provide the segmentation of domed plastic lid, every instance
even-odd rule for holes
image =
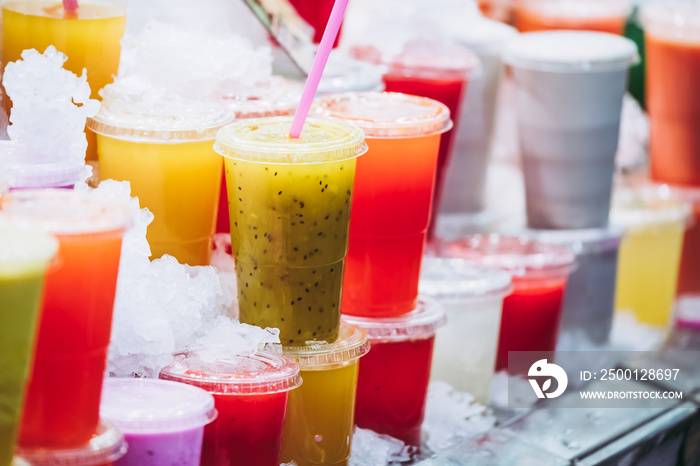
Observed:
[[[331,54],[319,85],[317,95],[333,93],[348,92],[377,91],[383,86],[382,75],[379,67],[375,65],[346,57],[342,57],[335,54]]]
[[[311,118],[307,119],[299,138],[290,138],[289,133],[292,121],[292,117],[271,117],[255,119],[242,120],[222,128],[217,135],[214,149],[220,154],[226,157],[239,160],[284,164],[334,162],[353,158],[364,154],[367,149],[364,139],[364,135],[360,129],[344,123]]]
[[[437,134],[445,132],[452,128],[449,109],[443,104],[431,99],[398,93],[380,92],[369,92],[365,93],[353,93],[333,94],[322,97],[316,101],[315,110],[315,115],[336,120],[341,120],[362,128],[367,138],[405,138]]]
[[[512,291],[511,276],[508,272],[497,269],[479,266],[474,263],[464,259],[443,257],[425,257],[422,262],[419,289],[421,294],[440,299],[478,299],[486,297],[504,297]]]
[[[166,143],[213,140],[218,130],[234,120],[236,114],[225,105],[207,102],[195,101],[176,98],[155,101],[141,100],[133,96],[123,96],[107,92],[104,96],[99,113],[93,118],[88,119],[87,126],[96,133],[114,138],[132,141]]]
[[[700,3],[693,1],[666,1],[642,5],[639,15],[641,21],[644,27],[645,33],[670,39],[675,39],[681,41],[689,41],[696,42],[700,41]]]
[[[153,433],[178,432],[193,429],[207,425],[216,418],[217,413],[214,407],[214,397],[202,389],[185,384],[165,380],[126,378],[107,378],[104,382],[100,411],[101,417],[115,423],[124,433]]]
[[[98,198],[90,191],[81,191],[54,189],[44,190],[20,190],[14,191],[0,200],[0,219],[8,220],[28,228],[35,228],[55,234],[66,235],[92,233],[124,230],[131,225],[131,216],[126,205]]]
[[[54,257],[58,249],[58,241],[53,236],[34,229],[23,228],[9,222],[0,221],[0,276],[7,275],[18,275],[40,269],[45,269],[50,260]]]
[[[122,434],[116,426],[109,422],[102,420],[99,424],[96,432],[88,443],[83,447],[71,449],[31,449],[18,447],[16,452],[18,456],[32,466],[92,466],[110,464],[125,455],[127,451],[127,445]],[[18,466],[23,463],[15,463],[14,466]]]
[[[273,116],[287,116],[293,114],[300,100],[303,89],[303,85],[278,76],[272,76],[268,79],[257,82],[252,85],[240,87],[237,83],[233,86],[224,86],[217,94],[217,98],[221,99],[234,112],[237,119],[259,118]]]
[[[415,77],[432,78],[440,78],[447,74],[460,74],[466,78],[481,69],[480,59],[474,52],[456,43],[420,39],[407,42],[400,53],[387,61],[388,73]]]
[[[174,362],[160,372],[160,378],[196,386],[211,393],[234,394],[244,395],[273,393],[292,390],[302,384],[298,364],[291,359],[268,352],[259,352],[252,355],[235,356],[222,361],[212,362],[207,362],[195,357],[183,354],[176,356]]]
[[[344,322],[361,328],[365,330],[370,341],[380,340],[385,341],[400,341],[429,338],[435,334],[438,328],[444,326],[447,322],[446,314],[441,305],[430,297],[419,297],[415,309],[410,313],[394,317],[374,318],[343,315],[342,318]]]
[[[611,223],[626,229],[642,229],[681,223],[685,224],[690,220],[692,211],[692,204],[675,197],[668,185],[649,185],[635,187],[619,188],[614,191],[610,216]]]
[[[487,236],[478,235],[469,237],[444,245],[441,252],[445,255],[452,257],[460,257],[488,267],[496,267],[507,271],[515,277],[532,278],[548,277],[560,275],[568,275],[575,265],[575,254],[563,245],[548,244],[530,239],[525,236],[503,236],[494,234]]]
[[[615,226],[610,226],[605,228],[597,228],[573,230],[526,230],[524,234],[525,235],[545,243],[557,244],[566,246],[576,254],[587,254],[617,250],[620,244],[624,230]]]
[[[522,9],[535,12],[539,15],[551,18],[565,18],[569,20],[574,20],[578,19],[583,20],[599,18],[608,18],[613,17],[626,19],[631,12],[631,6],[627,0],[519,0],[519,8]]]
[[[618,70],[627,68],[638,61],[637,45],[632,41],[614,34],[586,31],[545,31],[521,34],[506,47],[503,58],[505,62],[513,67],[555,72],[589,72]]]
[[[346,364],[356,360],[368,352],[370,346],[367,337],[366,332],[360,328],[349,324],[341,322],[341,325],[338,338],[334,343],[318,342],[310,342],[304,346],[290,346],[282,348],[285,356],[296,359],[302,371],[307,369],[311,370],[316,369],[324,369],[324,367],[334,366]]]

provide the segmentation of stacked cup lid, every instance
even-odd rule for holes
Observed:
[[[301,96],[302,89],[299,84],[279,76],[272,76],[267,79],[257,82],[250,86],[236,87],[231,88],[224,86],[217,95],[230,109],[234,111],[237,119],[257,118],[275,116],[293,115]]]
[[[613,197],[611,213],[611,223],[629,230],[636,230],[686,222],[690,219],[692,211],[692,205],[673,194],[668,185],[650,185],[631,188],[623,188],[616,190]]]
[[[435,298],[448,300],[457,299],[476,299],[488,296],[503,296],[508,294],[512,291],[511,276],[508,272],[497,269],[479,266],[472,262],[459,258],[437,257],[425,257],[422,262],[419,289],[421,294]]]
[[[622,239],[623,231],[620,227],[610,226],[606,228],[597,228],[574,230],[527,230],[524,235],[543,242],[562,245],[567,247],[576,254],[594,254],[599,252],[603,252],[617,250]]]
[[[283,351],[285,356],[296,359],[302,371],[306,369],[320,369],[337,367],[351,363],[367,353],[370,347],[366,332],[358,327],[341,322],[338,340],[334,342],[309,342],[304,346],[294,346],[284,347]]]
[[[89,169],[82,160],[67,160],[53,159],[41,154],[37,154],[28,147],[17,142],[9,141],[0,141],[0,152],[4,160],[7,172],[4,176],[10,188],[15,189],[47,188],[72,186],[85,180],[89,174]]]

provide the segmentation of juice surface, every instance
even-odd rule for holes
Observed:
[[[646,33],[646,101],[650,119],[650,141],[651,175],[656,180],[675,184],[696,186],[700,184],[700,104],[700,95],[698,91],[698,76],[700,76],[700,42],[688,42],[668,40]]]
[[[626,17],[621,15],[578,17],[558,16],[542,14],[541,12],[521,6],[516,13],[516,27],[521,33],[528,32],[550,30],[582,30],[604,32],[613,34],[622,35],[625,27]]]
[[[670,323],[674,297],[676,293],[678,273],[683,242],[683,223],[627,232],[622,242],[619,255],[619,263],[617,277],[615,310],[631,310],[639,322],[656,326],[666,326]]]
[[[417,296],[420,267],[431,210],[440,135],[436,134],[422,137],[381,139],[367,138],[369,152],[358,159],[350,231],[349,246],[344,279],[342,309],[345,314],[378,317],[404,314],[414,309]]]
[[[423,421],[435,338],[431,338],[396,342],[373,341],[370,352],[360,360],[355,417],[355,422],[359,427],[368,429],[397,438],[409,445],[421,446],[421,426]]]
[[[120,54],[120,41],[124,33],[126,21],[126,8],[80,0],[77,15],[65,12],[60,1],[28,0],[26,1],[11,1],[2,3],[2,35],[3,39],[2,56],[3,65],[21,58],[21,52],[26,49],[36,49],[42,54],[49,45],[54,45],[58,51],[65,53],[69,57],[64,67],[78,75],[82,74],[83,67],[87,69],[87,78],[91,88],[91,98],[99,99],[98,91],[113,81],[113,76],[117,74]]]
[[[131,195],[139,198],[141,207],[147,207],[153,213],[155,218],[148,228],[147,238],[151,247],[152,260],[168,253],[177,258],[179,262],[191,265],[208,265],[210,261],[212,240],[215,224],[222,170],[221,157],[212,149],[213,141],[182,142],[174,144],[139,142],[118,139],[98,134],[97,139],[101,178],[131,182]]]
[[[496,371],[508,369],[508,351],[555,351],[562,308],[562,301],[566,283],[566,277],[546,280],[540,283],[533,280],[520,280],[515,276],[513,281],[514,289],[512,293],[504,299],[496,363]]]
[[[347,243],[356,159],[322,163],[279,164],[241,161],[227,158],[225,164],[231,225],[232,252],[236,260],[239,305],[241,322],[264,327],[279,328],[282,344],[297,345],[311,340],[336,341],[340,322],[340,300]],[[212,186],[218,188],[217,180]]]
[[[300,387],[290,392],[283,434],[281,462],[296,461],[299,466],[323,465],[328,466],[347,466],[350,455],[358,371],[358,363],[354,361],[348,365],[328,370],[301,370],[303,382]]]
[[[21,446],[64,447],[79,446],[91,438],[98,424],[100,395],[110,334],[117,275],[121,250],[122,231],[82,235],[59,235],[58,263],[46,276],[45,294],[38,336],[35,363],[27,393],[27,402],[22,419],[20,442]]]
[[[271,394],[249,395],[213,393],[218,416],[213,422],[205,427],[201,464],[212,466],[228,466],[238,464],[256,466],[279,466],[282,432],[289,393],[285,391]]]

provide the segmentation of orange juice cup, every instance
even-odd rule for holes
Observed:
[[[516,27],[522,32],[565,29],[570,30],[585,30],[603,32],[622,35],[631,9],[628,0],[518,0],[516,8]]]

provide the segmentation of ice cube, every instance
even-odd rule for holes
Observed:
[[[402,441],[386,435],[380,434],[370,430],[355,427],[352,446],[352,452],[349,464],[351,466],[380,466],[398,462],[405,462],[410,460],[412,451],[415,447],[406,446]]]

